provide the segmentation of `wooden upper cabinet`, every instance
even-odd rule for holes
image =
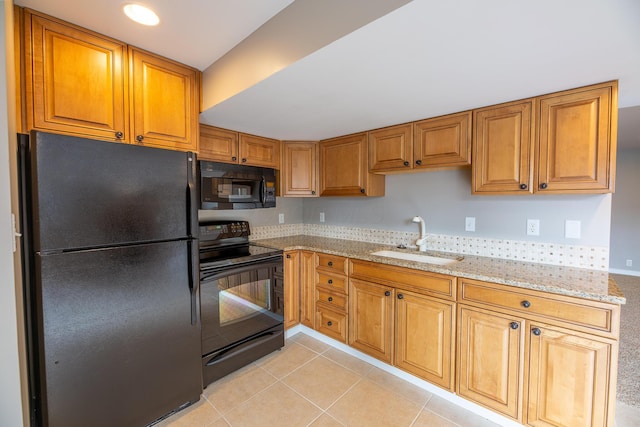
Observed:
[[[25,51],[27,128],[49,131],[113,141],[128,141],[128,95],[125,89],[127,85],[127,47],[124,43],[25,9]]]
[[[213,161],[228,163],[271,168],[276,169],[280,169],[280,141],[262,137],[240,133],[235,131],[202,124],[200,124],[200,132],[199,159]]]
[[[369,168],[370,172],[407,171],[412,170],[413,158],[413,124],[409,123],[371,131],[368,134]]]
[[[473,111],[474,135],[472,172],[472,193],[483,193],[487,194],[500,193],[532,193],[533,163],[533,122],[534,100],[527,100],[519,102],[504,104]]]
[[[613,192],[614,188],[617,129],[617,81],[551,94],[540,98],[540,107],[537,164],[537,191],[562,193],[569,192],[579,192],[598,193]]]
[[[239,163],[248,165],[271,168],[280,169],[280,146],[281,142],[278,140],[257,136],[239,133]]]
[[[288,197],[318,197],[318,144],[315,142],[300,142],[284,141],[282,145],[281,187],[281,196]]]
[[[232,163],[237,163],[238,159],[238,132],[202,124],[199,127],[200,132],[199,139],[199,148],[198,159],[205,160]]]
[[[132,102],[131,115],[131,130],[134,142],[150,146],[188,151],[197,151],[198,132],[199,96],[198,71],[181,64],[135,48],[130,48],[130,97]]]
[[[471,163],[471,127],[472,111],[460,113],[414,122],[414,168],[418,169],[422,168],[467,165]]]
[[[369,173],[368,164],[367,133],[361,133],[320,141],[320,196],[384,196],[384,176]]]

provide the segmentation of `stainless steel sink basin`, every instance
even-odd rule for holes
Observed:
[[[389,250],[382,250],[380,251],[372,252],[371,255],[381,256],[410,261],[440,265],[449,265],[460,261],[463,258],[447,258],[435,256],[428,255],[419,253],[413,253],[401,252]]]

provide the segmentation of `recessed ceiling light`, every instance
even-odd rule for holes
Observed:
[[[123,9],[125,13],[128,17],[134,21],[143,25],[152,26],[156,26],[159,22],[159,17],[150,9],[144,6],[137,4],[126,4]]]

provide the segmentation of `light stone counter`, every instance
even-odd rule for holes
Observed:
[[[465,255],[461,261],[445,266],[403,260],[371,255],[369,253],[381,250],[392,250],[419,253],[414,250],[401,250],[389,245],[378,244],[306,235],[256,240],[254,244],[285,250],[307,250],[408,268],[509,285],[526,289],[531,289],[564,295],[618,304],[624,304],[626,300],[621,290],[608,272],[602,271],[509,260],[494,258]],[[455,259],[457,254],[431,251],[425,254]]]

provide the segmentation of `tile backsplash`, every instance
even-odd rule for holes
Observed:
[[[434,234],[428,234],[427,246],[428,250],[472,255],[564,266],[593,269],[607,271],[609,264],[609,248],[514,240],[483,238],[463,236]],[[251,240],[291,236],[296,235],[307,235],[392,245],[398,245],[402,244],[408,247],[415,247],[415,241],[419,236],[417,232],[413,232],[373,229],[315,224],[285,224],[287,225],[268,226],[252,228]]]

